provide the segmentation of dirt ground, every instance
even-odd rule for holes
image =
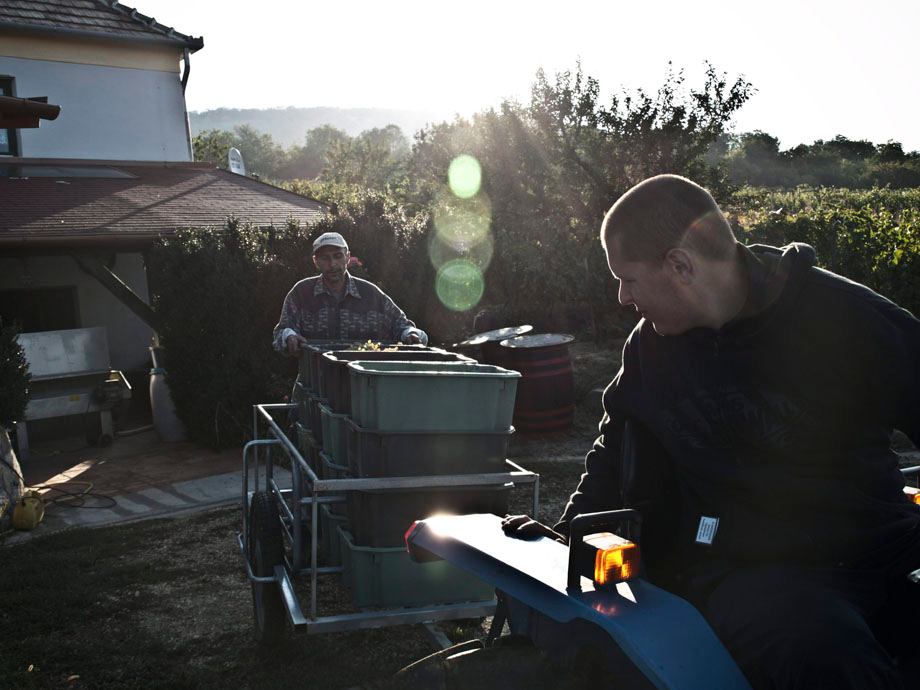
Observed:
[[[262,688],[267,687],[370,688],[408,664],[438,649],[430,633],[421,625],[288,637],[276,649],[261,649],[254,641],[250,587],[237,544],[242,519],[237,506],[186,517],[146,521],[114,528],[74,530],[31,541],[3,551],[4,575],[0,580],[0,628],[8,632],[0,656],[0,688]],[[591,343],[572,343],[571,350],[575,378],[576,414],[574,429],[566,435],[543,439],[512,437],[508,457],[541,476],[541,521],[552,523],[559,516],[582,471],[584,454],[593,442],[600,413],[600,397],[591,391],[605,384],[617,371],[620,345],[598,347]],[[354,612],[338,576],[323,576],[317,593],[320,615]],[[439,623],[436,629],[454,643],[485,636],[488,622],[478,619]],[[530,512],[531,493],[519,486],[512,492],[511,512]],[[297,582],[302,605],[310,600],[306,580]]]

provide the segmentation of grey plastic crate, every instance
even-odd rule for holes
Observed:
[[[309,462],[310,458],[309,455],[310,449],[313,439],[312,432],[299,421],[295,423],[296,435],[297,441],[296,445],[302,456]]]
[[[347,414],[335,413],[327,404],[319,404],[321,420],[323,450],[329,455],[333,462],[344,466],[348,464],[346,439],[348,418]]]
[[[342,544],[338,528],[347,529],[347,516],[343,513],[338,515],[333,508],[341,504],[324,504],[319,507],[320,539],[321,548],[324,556],[323,565],[334,566],[342,565]]]
[[[297,420],[306,428],[312,432],[309,407],[309,401],[310,391],[300,381],[296,381],[294,386],[293,401],[297,406]]]
[[[470,575],[444,560],[421,563],[412,561],[404,545],[390,548],[375,548],[356,545],[349,531],[339,527],[343,573],[343,581],[356,607],[374,606],[393,607],[484,601],[490,601],[494,596],[494,588],[489,584]]]
[[[351,394],[351,417],[363,428],[397,431],[473,431],[504,430],[511,427],[519,373],[494,366],[465,362],[379,362],[358,361],[349,363]]]
[[[348,491],[347,499],[350,530],[357,545],[372,547],[386,547],[405,546],[404,538],[407,530],[415,521],[437,514],[459,514],[492,513],[498,515],[506,514],[513,483],[504,484],[408,489],[387,489],[364,491]]]
[[[370,351],[347,350],[343,351],[331,351],[323,353],[320,359],[319,386],[320,394],[327,398],[333,411],[341,413],[351,413],[351,391],[348,364],[355,361],[372,361],[452,362],[463,361],[475,363],[475,361],[465,356],[440,349],[420,346],[401,346],[393,349]]]
[[[363,428],[347,417],[344,421],[347,464],[352,475],[358,477],[415,476],[453,474],[472,474],[504,471],[510,437],[514,431],[513,427],[498,431],[467,432],[417,431],[383,431]]]
[[[327,400],[316,393],[311,391],[306,393],[306,399],[303,406],[306,410],[306,423],[312,431],[315,438],[319,443],[322,448],[323,441],[323,433],[321,410],[321,406],[326,404]]]
[[[298,380],[309,390],[316,391],[318,386],[318,376],[314,374],[318,369],[318,363],[314,360],[324,352],[332,350],[344,350],[357,347],[358,343],[346,341],[328,340],[311,340],[301,346],[301,353],[298,363]]]
[[[317,453],[318,457],[318,464],[322,467],[320,476],[324,479],[341,479],[350,476],[347,466],[341,465],[333,461],[327,453],[321,451]],[[330,510],[337,515],[344,515],[347,511],[347,502],[337,502],[329,504]],[[346,491],[329,491],[326,495],[345,495]]]
[[[324,356],[330,352],[338,356],[343,355],[347,357],[351,357],[350,361],[365,359],[369,361],[386,361],[392,358],[400,360],[411,359],[418,353],[427,352],[447,353],[447,351],[439,348],[414,344],[381,344],[379,349],[362,349],[363,346],[351,346],[328,350],[318,350],[318,357],[314,360],[317,364],[317,373],[315,390],[326,396],[324,379],[331,362]]]
[[[314,341],[305,345],[305,350],[301,359],[300,378],[310,390],[325,397],[321,390],[321,358],[324,353],[330,351],[359,351],[374,352],[374,350],[358,350],[364,345],[359,342],[335,341]],[[380,343],[380,347],[400,351],[415,351],[429,349],[425,346],[394,343]]]

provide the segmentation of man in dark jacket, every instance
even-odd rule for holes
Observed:
[[[619,302],[634,306],[642,317],[624,346],[622,368],[604,393],[600,435],[586,458],[586,471],[554,531],[566,536],[569,521],[577,514],[634,505],[654,527],[646,552],[671,587],[699,607],[755,688],[901,688],[899,666],[916,654],[920,588],[907,577],[920,566],[920,509],[903,492],[904,482],[890,444],[892,429],[900,429],[920,445],[920,320],[868,288],[816,267],[812,248],[798,243],[781,249],[740,245],[708,191],[683,178],[666,174],[644,181],[622,196],[606,215],[601,234],[611,272],[620,281]],[[639,453],[631,486],[622,486],[622,444],[626,420],[649,442]],[[536,528],[520,515],[505,521],[509,532]]]
[[[383,291],[371,283],[351,276],[347,271],[350,255],[347,243],[340,233],[328,232],[319,236],[313,243],[313,261],[320,275],[298,281],[286,296],[279,321],[273,331],[273,346],[278,351],[286,351],[295,357],[300,351],[300,345],[308,340],[318,340],[402,342],[427,345],[428,338]]]

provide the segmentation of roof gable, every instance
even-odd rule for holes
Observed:
[[[215,168],[211,163],[145,163],[133,161],[85,161],[18,158],[0,161],[0,248],[58,248],[100,245],[146,247],[158,236],[172,234],[176,229],[222,226],[230,215],[256,225],[281,227],[292,217],[303,226],[312,225],[325,214],[325,206],[313,200],[246,177]]]
[[[45,32],[92,34],[111,39],[154,41],[159,40],[187,45],[193,52],[204,46],[202,37],[195,38],[178,32],[137,11],[114,0],[18,0],[13,3],[0,3],[0,27]]]

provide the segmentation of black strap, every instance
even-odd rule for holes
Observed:
[[[500,637],[506,621],[507,621],[507,604],[505,594],[500,590],[496,590],[497,602],[495,613],[484,646],[489,647]]]

